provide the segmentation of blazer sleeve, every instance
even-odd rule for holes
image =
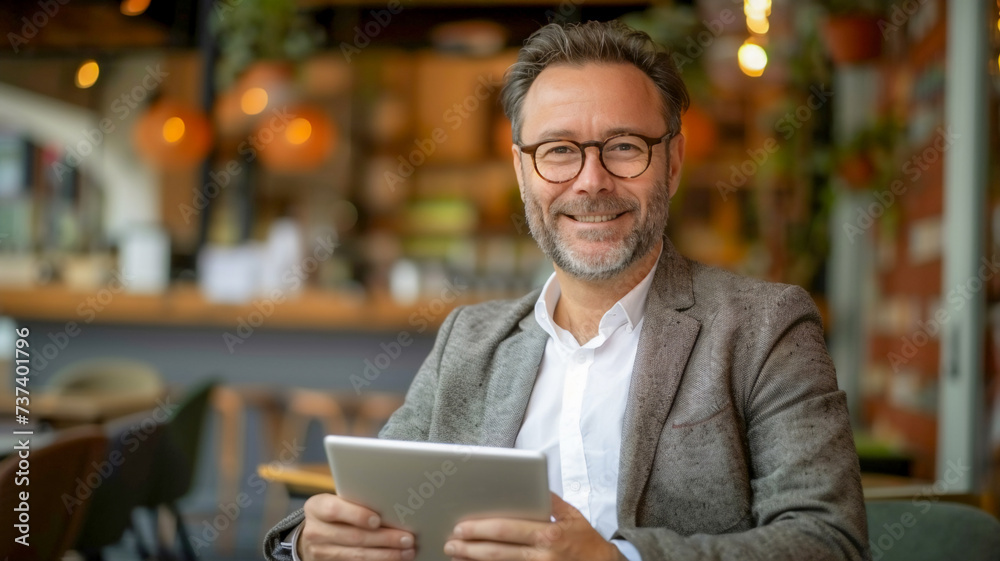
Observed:
[[[456,308],[447,317],[440,328],[432,350],[418,371],[407,393],[404,403],[390,418],[379,434],[379,438],[399,440],[427,440],[438,382],[438,372],[441,358],[453,327],[461,308]],[[280,543],[288,538],[294,530],[304,519],[303,509],[298,509],[273,527],[265,536],[263,546],[265,558],[271,561],[292,561],[291,551],[280,548]]]
[[[820,318],[809,295],[799,287],[788,287],[746,316],[733,344],[743,350],[734,354],[733,375],[742,378],[736,385],[742,391],[743,409],[751,476],[753,528],[744,532],[717,535],[697,534],[685,536],[666,528],[638,527],[620,528],[614,537],[625,538],[639,550],[643,560],[813,560],[870,560],[865,513],[858,462],[843,392],[837,389],[835,370],[826,348]]]

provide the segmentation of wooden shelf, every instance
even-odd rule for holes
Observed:
[[[229,304],[209,302],[194,285],[176,285],[161,295],[113,294],[106,290],[101,293],[78,292],[59,286],[23,288],[0,287],[0,314],[21,319],[75,322],[80,326],[93,323],[191,326],[195,325],[237,328],[243,321],[253,327],[292,329],[320,329],[376,331],[439,325],[453,307],[502,296],[477,294],[478,298],[460,297],[448,302],[443,298],[406,305],[397,304],[386,294],[377,294],[367,298],[317,289],[307,289],[278,303],[262,298],[246,304]]]

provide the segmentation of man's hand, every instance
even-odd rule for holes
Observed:
[[[498,518],[461,521],[445,545],[444,554],[458,560],[499,561],[614,561],[625,560],[615,545],[604,539],[576,509],[556,495],[551,494],[555,522],[539,522]]]
[[[302,561],[333,561],[337,560],[368,561],[411,561],[415,557],[414,537],[411,533],[400,530],[382,527],[380,518],[374,511],[347,501],[333,494],[319,494],[308,499],[304,506],[305,524],[298,540],[297,551]]]

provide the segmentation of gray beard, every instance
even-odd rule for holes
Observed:
[[[542,208],[531,189],[525,189],[525,209],[527,222],[531,233],[541,249],[561,270],[578,279],[589,281],[602,281],[615,278],[649,253],[663,237],[668,220],[669,210],[669,190],[664,180],[655,185],[649,204],[649,211],[646,217],[638,219],[630,232],[610,251],[596,257],[582,256],[573,251],[568,243],[551,224],[555,224],[560,214],[582,214],[587,213],[616,214],[628,211],[638,214],[640,207],[639,201],[613,195],[576,200],[564,203],[553,203],[547,216],[549,223],[544,220]],[[603,241],[615,233],[592,232],[583,235],[589,241]]]

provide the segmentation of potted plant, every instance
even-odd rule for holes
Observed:
[[[243,73],[253,65],[261,64],[280,68],[276,71],[271,70],[268,74],[281,74],[293,62],[299,61],[310,55],[323,40],[323,31],[308,18],[299,13],[293,0],[243,0],[233,5],[222,2],[214,11],[211,28],[220,50],[216,63],[216,82],[220,90],[225,90]]]
[[[828,53],[837,65],[855,64],[876,58],[881,55],[883,38],[878,24],[886,10],[882,0],[828,0],[824,4],[829,12],[822,24],[821,34]]]
[[[833,164],[833,172],[842,179],[845,185],[854,190],[865,190],[886,184],[892,179],[896,152],[899,145],[902,128],[898,121],[890,116],[884,116],[877,119],[868,127],[860,131],[845,145],[836,149]]]

